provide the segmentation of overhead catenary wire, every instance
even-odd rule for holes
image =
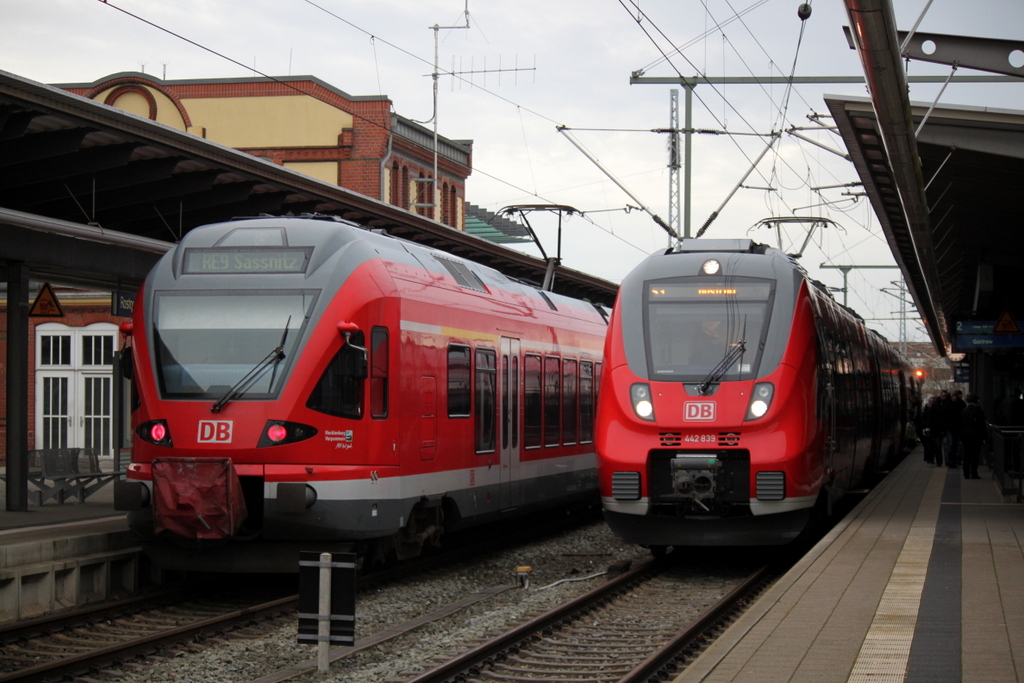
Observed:
[[[307,96],[317,98],[314,94],[296,86],[289,82],[272,76],[250,65],[244,63],[119,6],[108,0],[97,0],[101,3],[151,27],[243,68],[293,91]],[[304,0],[307,4],[322,11],[368,36],[375,41],[379,41],[406,55],[433,67],[432,62],[413,53],[364,29],[310,0]],[[520,112],[525,111],[541,119],[559,125],[556,120],[463,78],[455,72],[448,72],[439,68],[439,74],[454,77],[485,93],[517,108]],[[473,171],[489,178],[523,194],[547,201],[552,201],[535,191],[527,190],[503,178],[497,176],[475,165]],[[588,219],[591,224],[643,253],[649,252]],[[348,112],[354,117],[370,125],[387,130],[385,125],[354,112]]]

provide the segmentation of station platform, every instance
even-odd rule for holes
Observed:
[[[61,504],[51,500],[40,506],[30,501],[26,511],[6,511],[6,482],[0,482],[0,626],[32,619],[51,612],[68,610],[129,595],[160,581],[161,577],[147,565],[128,526],[125,513],[114,511],[113,486],[109,484],[96,491],[83,502],[69,500]]]
[[[960,470],[924,464],[920,447],[912,453],[795,566],[779,580],[674,681],[681,683],[738,681],[775,682],[875,682],[1016,681],[1024,679],[1024,505],[1006,502],[987,467],[979,468],[980,480],[965,480]]]
[[[87,522],[91,523],[107,518],[121,520],[123,528],[127,529],[125,513],[115,511],[113,505],[113,484],[109,483],[93,493],[83,503],[71,498],[62,504],[49,499],[42,505],[36,505],[30,494],[27,510],[12,512],[6,510],[6,481],[0,481],[0,545],[2,545],[16,533],[46,533],[42,527],[48,527]],[[101,457],[100,461],[103,471],[110,471],[112,467],[111,457]],[[0,473],[5,473],[5,468],[0,467]],[[35,528],[35,532],[28,531]]]

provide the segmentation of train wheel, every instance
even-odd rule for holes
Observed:
[[[395,546],[396,557],[400,560],[411,559],[421,554],[424,544],[428,542],[434,546],[438,545],[443,528],[442,523],[443,515],[439,500],[416,505],[411,513],[409,521],[399,534]]]

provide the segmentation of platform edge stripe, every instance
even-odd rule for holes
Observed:
[[[936,530],[937,514],[945,481],[945,471],[937,468],[933,473],[901,552],[848,679],[848,683],[902,683],[905,678],[926,576]]]

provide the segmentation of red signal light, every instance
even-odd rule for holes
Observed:
[[[923,378],[924,376],[924,371],[920,369],[916,369],[918,370],[915,370],[915,376],[919,378]]]

